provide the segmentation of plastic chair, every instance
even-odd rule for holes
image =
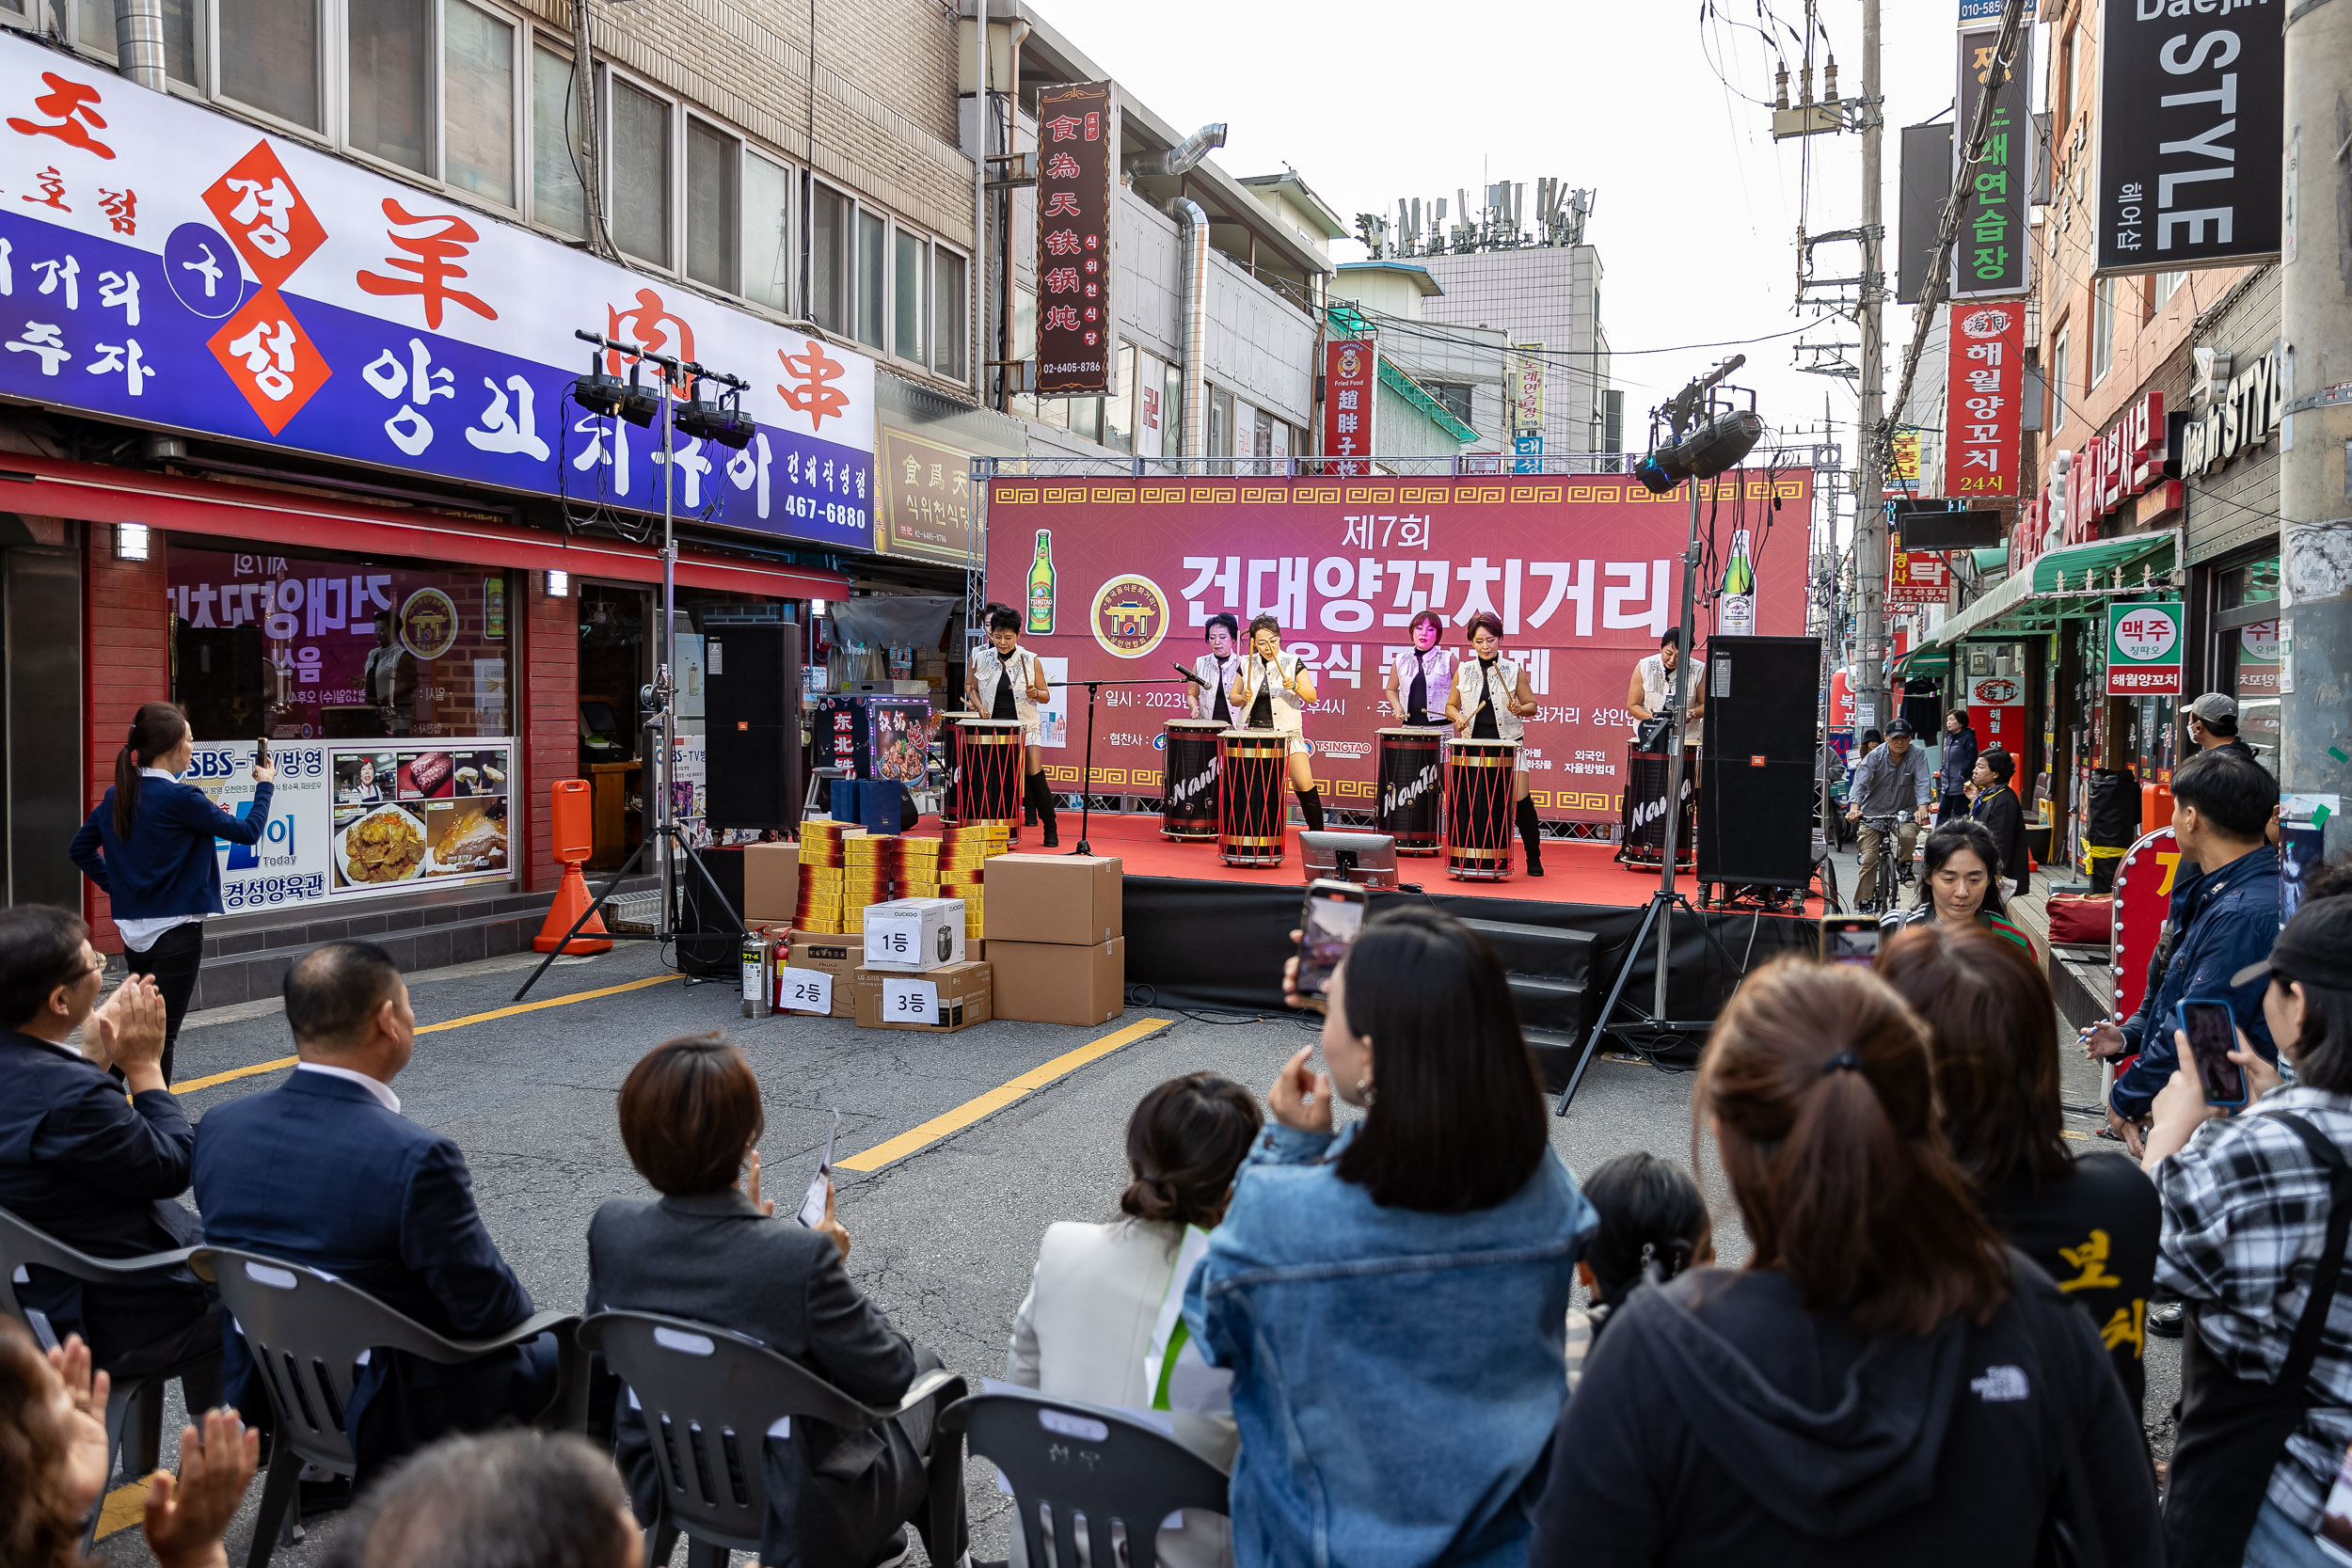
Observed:
[[[194,1248],[113,1259],[93,1258],[63,1243],[6,1210],[0,1210],[0,1310],[27,1326],[44,1352],[60,1343],[45,1313],[24,1305],[16,1293],[15,1274],[25,1265],[48,1268],[86,1283],[119,1283],[177,1269],[187,1262]],[[160,1461],[165,1385],[220,1363],[221,1354],[216,1348],[153,1373],[112,1379],[104,1418],[109,1458],[132,1477],[151,1474]],[[81,1544],[86,1554],[94,1542],[100,1510],[93,1510]]]
[[[971,1451],[993,1461],[1012,1487],[1030,1568],[1076,1568],[1078,1532],[1088,1536],[1088,1563],[1155,1568],[1158,1528],[1169,1514],[1184,1509],[1228,1513],[1228,1477],[1215,1465],[1125,1411],[1004,1389],[966,1398],[941,1415],[943,1432],[968,1433]],[[1043,1513],[1049,1513],[1058,1558],[1047,1552]]]
[[[690,1537],[690,1565],[722,1565],[733,1550],[757,1552],[768,1508],[764,1438],[780,1418],[817,1420],[849,1432],[878,1426],[939,1395],[944,1406],[963,1396],[962,1376],[941,1370],[920,1374],[896,1407],[877,1408],[858,1402],[798,1364],[746,1337],[689,1320],[624,1310],[591,1314],[578,1329],[582,1349],[601,1355],[635,1396],[650,1437],[661,1485],[662,1505],[646,1530],[646,1563],[666,1563],[680,1531]],[[963,1487],[961,1444],[946,1442],[943,1413],[929,1468],[930,1540],[944,1553],[957,1538]]]
[[[460,1343],[435,1333],[347,1283],[306,1266],[232,1249],[199,1247],[188,1260],[197,1274],[216,1283],[225,1308],[243,1333],[263,1382],[273,1415],[271,1456],[247,1562],[249,1568],[264,1568],[283,1535],[290,1540],[299,1526],[298,1479],[306,1463],[348,1479],[358,1467],[343,1424],[362,1353],[397,1350],[440,1365],[463,1365],[575,1324],[579,1314],[544,1310],[494,1338]],[[584,1414],[585,1380],[574,1335],[560,1332],[561,1368],[557,1395],[540,1419],[560,1429],[578,1429]]]

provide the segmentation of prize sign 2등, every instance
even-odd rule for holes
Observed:
[[[1525,721],[1530,780],[1537,809],[1551,818],[1614,823],[1632,721],[1622,703],[1637,661],[1654,654],[1680,602],[1677,569],[1687,533],[1687,492],[1653,497],[1629,476],[1249,480],[993,480],[988,497],[988,593],[1009,603],[1028,593],[1041,538],[1050,551],[1052,578],[1041,586],[1053,629],[1023,642],[1073,681],[1166,678],[1165,685],[1106,687],[1094,714],[1092,788],[1157,797],[1165,784],[1167,721],[1195,716],[1193,690],[1168,669],[1200,655],[1210,616],[1273,614],[1281,626],[1285,651],[1316,673],[1317,700],[1304,717],[1316,775],[1338,804],[1368,810],[1376,799],[1375,731],[1400,721],[1384,698],[1387,660],[1408,647],[1413,615],[1434,610],[1444,620],[1444,646],[1471,659],[1463,630],[1472,615],[1489,610],[1503,623],[1503,657],[1524,665],[1539,711]],[[1723,479],[1720,515],[1764,543],[1756,558],[1757,633],[1799,635],[1806,610],[1802,520],[1811,510],[1811,471],[1743,469]],[[1046,774],[1061,788],[1075,788],[1087,737],[1078,713],[1061,741],[1045,741]],[[1713,511],[1716,483],[1701,486],[1701,507]],[[1777,498],[1781,527],[1763,529]],[[1703,612],[1693,643],[1710,634]]]
[[[2108,696],[2179,696],[2182,690],[2182,603],[2178,601],[2109,605]]]
[[[872,545],[873,361],[533,235],[516,227],[8,35],[0,40],[0,395],[110,419],[317,454],[462,483],[660,512],[667,460],[677,510],[732,528],[860,549]],[[589,414],[567,397],[592,353],[571,334],[582,328],[730,371],[752,383],[742,404],[758,431],[740,451],[681,435],[665,455],[660,432]],[[605,355],[604,368],[627,379],[628,363]]]

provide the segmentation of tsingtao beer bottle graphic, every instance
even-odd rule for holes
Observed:
[[[1050,530],[1039,530],[1037,536],[1036,552],[1028,579],[1028,603],[1025,630],[1031,634],[1045,635],[1053,633],[1055,626],[1056,577],[1051,553]]]
[[[1724,634],[1738,636],[1753,635],[1755,628],[1755,574],[1749,555],[1749,532],[1743,529],[1733,531],[1730,556],[1722,587],[1722,596],[1718,624]]]

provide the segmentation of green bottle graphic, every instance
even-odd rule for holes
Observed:
[[[1749,554],[1749,531],[1737,529],[1732,534],[1731,552],[1723,583],[1718,626],[1723,634],[1738,636],[1753,635],[1755,629],[1755,576]]]
[[[1030,634],[1050,635],[1055,629],[1056,576],[1051,554],[1050,530],[1039,530],[1037,537],[1036,552],[1028,579],[1028,604],[1025,630]]]

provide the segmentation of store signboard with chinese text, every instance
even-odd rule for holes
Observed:
[[[880,488],[888,553],[910,555],[961,565],[968,560],[973,545],[971,455],[919,436],[885,426],[881,434]]]
[[[2025,303],[1985,302],[1953,307],[1947,369],[1945,496],[1960,499],[2006,499],[2020,495],[2020,412],[2024,369]]]
[[[1378,352],[1371,341],[1342,340],[1326,344],[1323,453],[1342,460],[1324,465],[1326,473],[1348,478],[1370,473],[1368,456],[1375,451]]]
[[[1209,616],[1274,614],[1287,648],[1316,672],[1320,690],[1305,726],[1328,799],[1361,809],[1374,800],[1375,731],[1397,721],[1383,698],[1386,659],[1407,646],[1412,616],[1430,609],[1446,618],[1448,645],[1458,647],[1470,617],[1489,610],[1503,622],[1504,657],[1524,661],[1541,711],[1526,723],[1532,784],[1540,810],[1556,818],[1615,822],[1631,721],[1621,703],[1634,664],[1655,651],[1680,601],[1676,564],[1687,539],[1687,492],[1653,497],[1629,476],[1112,481],[996,478],[989,492],[989,593],[1001,599],[1026,592],[1040,535],[1051,538],[1055,631],[1025,641],[1077,680],[1139,678],[1199,654]],[[1094,787],[1156,794],[1163,779],[1166,721],[1189,715],[1190,687],[1105,688],[1093,721]],[[1780,529],[1756,564],[1757,633],[1800,635],[1806,615],[1804,545]],[[1760,538],[1773,499],[1798,516],[1811,504],[1809,470],[1740,470],[1721,482],[1721,517]],[[1046,741],[1047,771],[1062,788],[1076,787],[1084,732],[1074,723],[1064,745]],[[1701,506],[1713,509],[1718,485],[1701,486]]]
[[[2182,691],[2183,625],[2181,601],[2110,603],[2106,695],[2122,697],[2178,696]]]
[[[1938,606],[1947,603],[1952,582],[1951,569],[1945,556],[1939,552],[1901,550],[1893,554],[1885,603],[1891,608]]]
[[[666,467],[659,432],[588,414],[567,397],[591,355],[571,334],[581,327],[725,370],[752,383],[743,406],[759,430],[741,451],[686,436],[674,443],[675,508],[727,527],[848,547],[870,546],[875,420],[872,360],[616,265],[9,35],[0,39],[0,190],[10,193],[0,224],[0,395],[91,415],[392,468],[440,480],[660,512]]]
[[[1038,96],[1039,178],[1036,263],[1038,372],[1037,392],[1044,396],[1097,396],[1108,392],[1117,343],[1110,288],[1114,268],[1111,218],[1119,122],[1109,82],[1072,84],[1045,88]]]
[[[2026,259],[2030,242],[2026,224],[2036,137],[2030,110],[2032,30],[2024,28],[2015,41],[2012,62],[1994,99],[1992,117],[1978,162],[1966,168],[1967,186],[1959,235],[1953,248],[1950,295],[1955,300],[2024,294],[2028,289]],[[1959,34],[1958,126],[1973,127],[1978,105],[1993,82],[1999,28],[1997,22],[1989,26],[1966,27]]]
[[[2099,24],[2101,79],[2097,130],[2096,273],[2101,276],[2187,269],[2277,258],[2281,243],[2283,12],[2288,0],[2243,0],[2232,7],[2156,5],[2150,0],[2106,0]]]

